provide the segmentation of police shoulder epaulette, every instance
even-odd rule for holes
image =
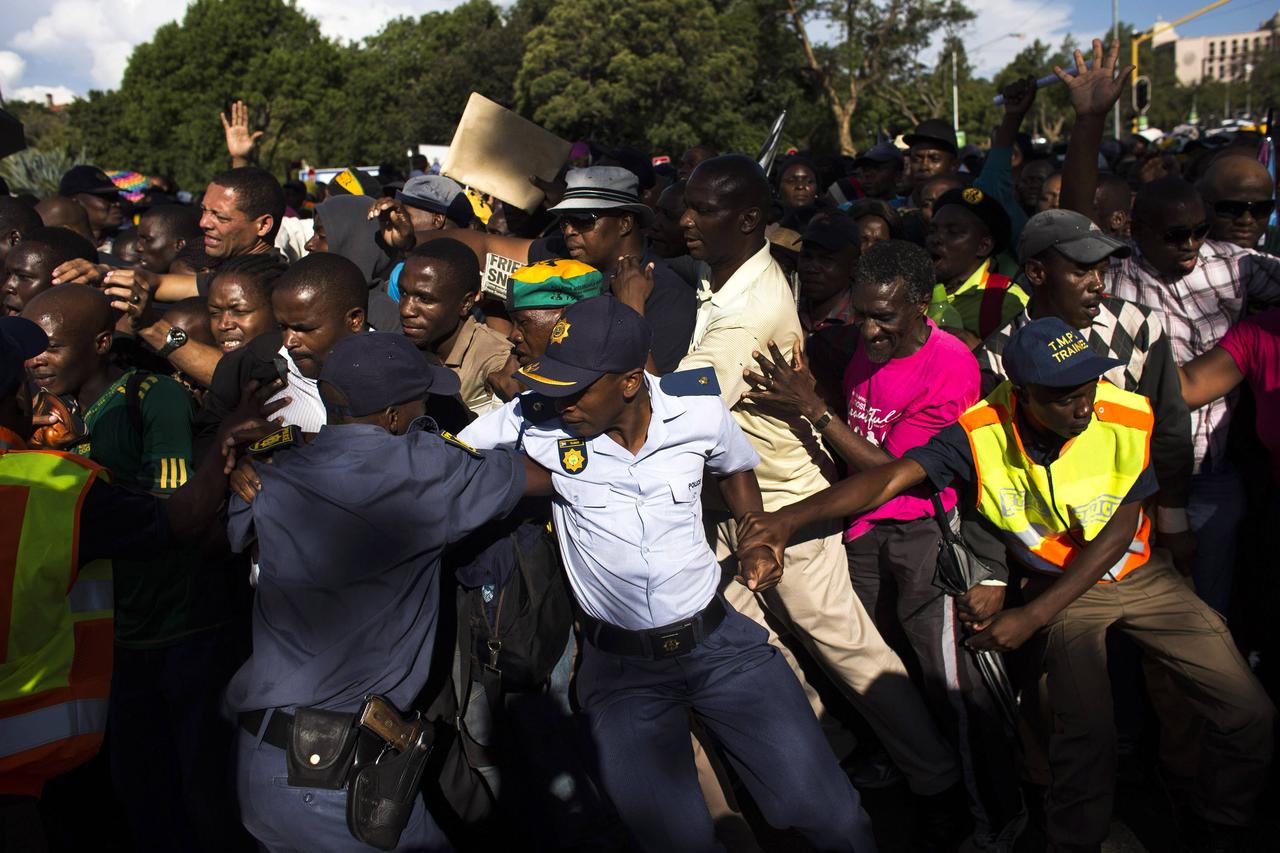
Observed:
[[[301,430],[297,425],[280,426],[280,428],[264,436],[250,445],[246,450],[249,455],[254,456],[267,455],[295,445],[301,440]]]
[[[558,415],[557,409],[551,399],[534,392],[528,392],[520,395],[520,415],[527,421],[534,424],[540,425],[553,419]]]
[[[458,438],[450,432],[441,430],[438,434],[446,443],[458,448],[476,458],[481,458],[481,453],[475,448]]]
[[[720,396],[720,389],[714,369],[710,367],[704,367],[674,372],[661,377],[659,384],[662,391],[670,396]]]

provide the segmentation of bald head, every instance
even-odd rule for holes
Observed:
[[[93,243],[94,241],[88,214],[83,206],[71,199],[60,196],[54,196],[40,201],[36,206],[36,210],[45,226],[65,228],[83,237]]]
[[[64,285],[47,290],[34,296],[23,309],[22,315],[39,323],[39,317],[56,318],[66,330],[74,330],[79,334],[92,336],[104,332],[110,334],[115,326],[108,298],[100,289],[83,285]]]
[[[1133,193],[1126,179],[1111,173],[1099,175],[1098,185],[1095,194],[1095,205],[1099,226],[1111,236],[1123,239],[1129,237],[1129,220],[1133,197]]]
[[[1274,205],[1274,186],[1268,170],[1252,156],[1242,152],[1228,151],[1214,159],[1198,185],[1209,207],[1211,238],[1249,248],[1255,247],[1261,238]]]

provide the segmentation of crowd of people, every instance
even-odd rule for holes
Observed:
[[[97,166],[75,166],[50,198],[0,196],[0,591],[0,832],[6,850],[543,850],[1100,851],[1112,827],[1119,778],[1135,769],[1169,797],[1167,843],[1192,851],[1274,850],[1272,775],[1276,646],[1271,614],[1280,601],[1266,535],[1280,519],[1280,260],[1274,255],[1276,182],[1253,134],[1172,157],[1102,139],[1129,72],[1095,40],[1093,65],[1059,73],[1074,111],[1065,152],[1038,151],[1019,130],[1037,95],[1033,80],[1012,84],[988,149],[959,148],[951,123],[933,118],[848,160],[821,162],[792,152],[767,171],[754,158],[694,144],[672,165],[635,150],[580,143],[532,212],[461,185],[415,158],[407,175],[347,168],[328,183],[306,185],[251,165],[257,141],[243,103],[222,118],[230,164],[192,198],[158,184],[135,203]],[[906,838],[887,832],[884,791],[909,815]],[[516,270],[491,288],[495,258]]]

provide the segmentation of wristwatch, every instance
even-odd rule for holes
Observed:
[[[176,350],[184,345],[188,342],[188,335],[184,330],[178,327],[171,327],[166,336],[164,345],[158,351],[159,357],[166,357]]]
[[[820,434],[829,424],[833,420],[833,416],[829,409],[827,410],[816,420],[812,423],[813,429]]]

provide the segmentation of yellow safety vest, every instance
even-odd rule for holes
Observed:
[[[1057,575],[1103,530],[1149,462],[1153,415],[1148,399],[1099,380],[1093,418],[1087,430],[1067,443],[1049,467],[1036,464],[1027,456],[1014,418],[1016,400],[1007,381],[962,416],[959,421],[970,440],[976,473],[979,513],[1003,532],[1016,557],[1031,569]],[[1127,552],[1101,579],[1113,582],[1148,561],[1150,522],[1142,512]]]
[[[51,451],[0,451],[0,794],[39,795],[44,782],[88,760],[99,750],[106,721],[113,652],[113,596],[110,561],[100,560],[79,568],[79,519],[81,506],[95,478],[109,476],[105,470],[83,457]]]

